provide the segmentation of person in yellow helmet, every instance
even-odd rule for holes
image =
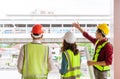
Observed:
[[[41,39],[43,38],[43,34],[44,32],[42,28],[44,27],[40,24],[36,24],[34,25],[33,25],[31,33],[31,38],[32,36],[33,41],[26,44],[22,46],[20,52],[18,60],[17,66],[19,73],[23,74],[22,75],[22,79],[47,79],[48,72],[51,71],[52,67],[52,60],[51,56],[49,52],[49,47],[46,45],[42,44]]]
[[[80,62],[81,58],[80,60],[80,54],[78,49],[77,48],[75,34],[74,36],[73,32],[67,31],[69,32],[66,32],[64,36],[63,41],[62,52],[61,50],[62,54],[62,62],[60,72],[62,76],[62,79],[80,79]]]
[[[79,23],[73,23],[73,26],[77,28],[83,35],[83,36],[92,42],[95,46],[95,52],[93,58],[93,59],[94,60],[90,61],[87,62],[88,66],[93,66],[95,77],[95,79],[107,79],[108,72],[110,69],[110,65],[112,64],[113,54],[113,48],[112,46],[106,37],[106,35],[110,34],[109,33],[109,29],[107,24],[106,23],[100,24],[97,26],[97,29],[95,35],[96,33],[96,37],[95,38],[90,35],[82,29]]]

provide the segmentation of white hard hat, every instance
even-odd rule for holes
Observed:
[[[67,31],[69,32],[66,32],[63,39],[68,43],[75,43],[76,41],[76,40],[75,36],[73,32]]]

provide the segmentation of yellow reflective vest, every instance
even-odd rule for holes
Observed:
[[[24,60],[22,72],[23,79],[46,79],[48,72],[48,64],[47,66],[48,62],[47,64],[48,60],[48,47],[43,45],[44,44],[39,44],[29,43],[25,45],[24,48],[25,49],[24,52]]]
[[[80,53],[77,54],[79,55],[74,55],[74,54],[69,48],[68,50],[64,52],[68,62],[68,66],[67,71],[63,76],[62,74],[63,79],[80,79]]]
[[[101,45],[98,46],[95,52],[96,52],[94,56],[93,62],[94,60],[96,62],[98,60],[99,54],[101,50],[108,42],[107,40],[106,42],[105,42]],[[94,65],[94,67],[101,71],[110,70],[110,66],[106,66]],[[96,46],[99,41],[97,39]]]

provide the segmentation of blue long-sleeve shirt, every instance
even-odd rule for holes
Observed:
[[[66,73],[68,65],[68,63],[66,57],[64,53],[62,53],[62,60],[60,72],[62,75]]]

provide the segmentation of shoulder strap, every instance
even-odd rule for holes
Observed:
[[[109,42],[107,41],[105,42],[101,45],[98,46],[95,52],[96,52],[93,58],[94,61],[97,61],[99,54],[99,53],[104,46]]]
[[[96,50],[96,53],[99,53],[104,46],[109,42],[107,41],[103,43],[101,44],[103,45],[99,45]]]

